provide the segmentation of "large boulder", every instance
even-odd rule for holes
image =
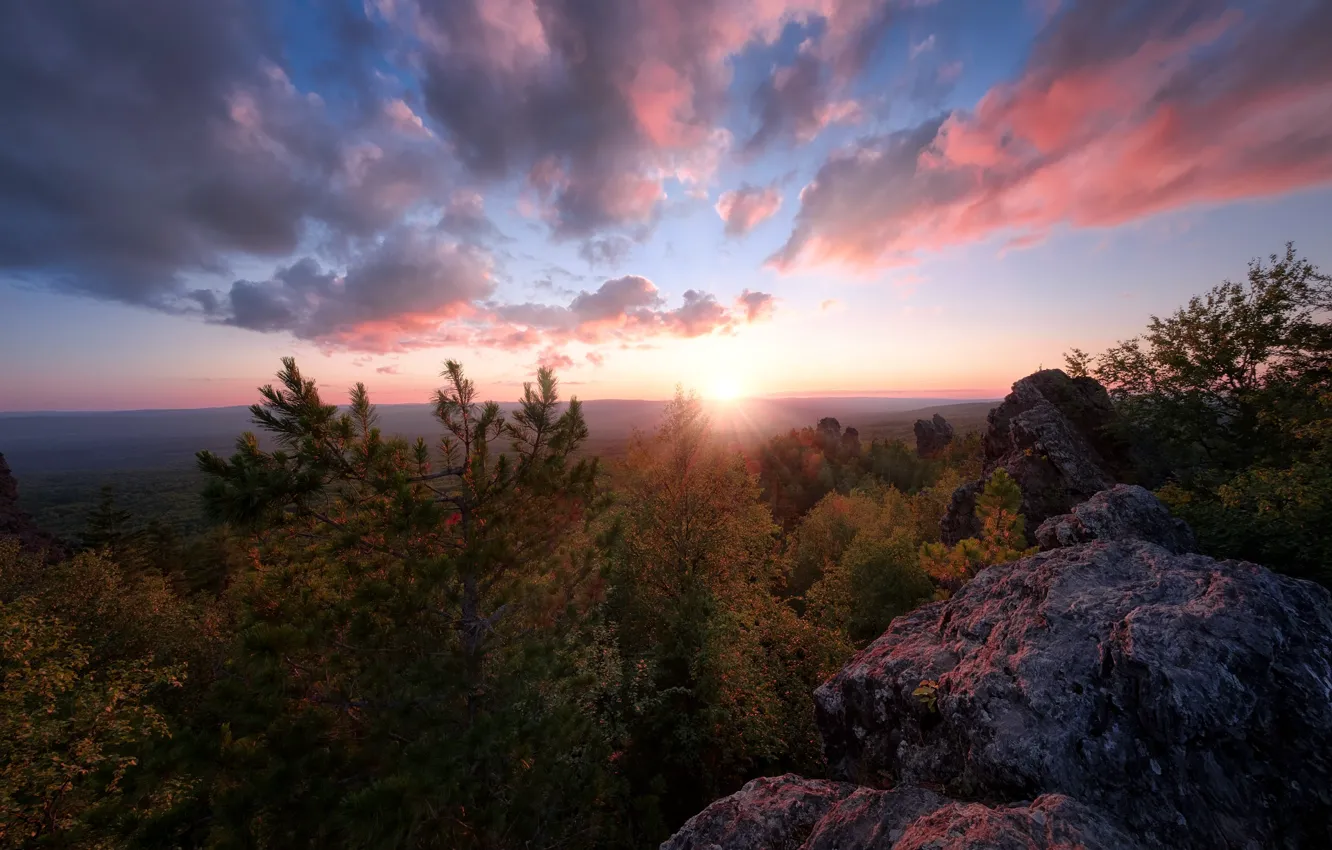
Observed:
[[[954,438],[954,427],[941,415],[936,412],[930,420],[918,419],[913,426],[916,442],[917,455],[921,458],[937,458],[945,451]]]
[[[21,509],[18,503],[18,485],[4,457],[0,453],[0,538],[17,538],[21,550],[44,555],[53,562],[65,558],[65,549],[55,537],[37,527],[31,516]]]
[[[1134,850],[1142,845],[1100,813],[1063,795],[1044,795],[1027,805],[991,806],[978,803],[952,803],[911,823],[900,839],[892,843],[830,845],[826,850]]]
[[[1047,793],[1060,793],[1103,813],[1145,846],[1180,848],[1332,847],[1332,597],[1318,585],[1277,575],[1253,564],[1175,553],[1149,542],[1089,542],[985,569],[948,601],[930,604],[894,621],[887,632],[814,693],[818,720],[832,777],[870,786],[922,784],[967,800],[1022,801]],[[934,683],[932,699],[912,694],[925,682]],[[983,843],[928,846],[1005,846]]]
[[[849,850],[855,848],[890,847],[907,833],[909,827],[919,819],[949,805],[952,801],[930,790],[911,786],[905,786],[889,790],[883,790],[861,787],[831,808],[814,827],[801,850]]]
[[[1017,381],[1004,401],[990,412],[982,439],[984,461],[982,479],[959,488],[954,494],[941,525],[942,540],[950,545],[966,537],[978,536],[979,528],[974,516],[976,498],[988,478],[998,469],[1003,467],[1023,490],[1022,511],[1033,543],[1035,530],[1047,518],[1069,512],[1074,506],[1131,475],[1132,463],[1128,447],[1114,435],[1115,412],[1107,391],[1091,377],[1071,378],[1060,370],[1042,370]]]
[[[673,837],[661,845],[662,850],[799,850],[815,826],[830,809],[855,791],[855,786],[843,783],[806,779],[788,773],[782,776],[755,779],[731,796],[716,801],[685,823]]]
[[[955,802],[927,789],[909,786],[884,791],[787,775],[754,780],[734,795],[714,802],[662,845],[662,850],[982,850],[1129,850],[1139,845],[1107,819],[1087,806],[1062,795],[1045,795],[1029,803],[999,806]]]
[[[1196,551],[1196,540],[1187,523],[1174,517],[1155,495],[1141,486],[1120,484],[1094,495],[1088,500],[1074,507],[1070,513],[1046,519],[1036,530],[1036,542],[1043,551],[1097,540],[1108,541],[1136,539],[1157,544],[1176,554]]]

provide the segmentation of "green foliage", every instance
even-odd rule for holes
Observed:
[[[607,706],[605,725],[618,729],[616,765],[628,784],[632,805],[623,817],[635,845],[656,844],[713,797],[733,791],[755,774],[814,768],[820,756],[808,692],[833,669],[842,647],[800,620],[771,593],[778,580],[775,527],[742,456],[718,446],[696,399],[677,393],[655,434],[636,436],[621,474],[621,497],[613,515],[616,533],[606,541],[608,563],[605,615],[621,664],[620,692]]]
[[[917,687],[913,690],[912,694],[926,709],[929,713],[937,713],[937,693],[939,685],[938,681],[926,679],[921,681]]]
[[[113,490],[116,508],[124,510],[134,518],[130,525],[130,531],[149,520],[183,539],[205,531],[211,526],[204,514],[200,493],[206,479],[196,468],[181,469],[128,469],[113,471],[27,471],[20,473],[20,506],[31,514],[39,527],[69,541],[81,541],[87,532],[90,515],[98,510],[107,487]]]
[[[1160,496],[1193,525],[1206,552],[1248,558],[1279,570],[1328,580],[1325,534],[1331,492],[1321,459],[1328,456],[1327,395],[1332,392],[1332,280],[1286,245],[1286,253],[1251,263],[1245,282],[1226,281],[1166,318],[1151,317],[1146,334],[1120,343],[1096,358],[1075,349],[1069,356],[1070,365],[1096,377],[1107,386],[1139,451],[1145,479],[1166,484]]]
[[[1288,245],[1284,255],[1251,263],[1246,282],[1224,282],[1166,318],[1153,316],[1144,335],[1120,343],[1094,359],[1075,353],[1088,372],[1106,385],[1126,419],[1141,435],[1150,435],[1157,466],[1152,472],[1167,474],[1189,487],[1198,478],[1204,486],[1256,462],[1288,459],[1290,442],[1282,439],[1283,424],[1328,390],[1332,374],[1332,327],[1325,312],[1332,307],[1332,279],[1304,260]]]
[[[843,433],[837,420],[826,416],[815,428],[793,429],[787,434],[773,437],[758,450],[759,479],[764,500],[769,504],[773,518],[784,527],[789,528],[828,492],[847,492],[862,475],[861,446],[858,437],[850,432]]]
[[[1016,560],[1037,550],[1025,547],[1025,519],[1020,512],[1022,497],[1021,489],[1004,468],[998,468],[990,477],[976,502],[976,516],[981,526],[981,537],[961,539],[953,548],[937,542],[927,543],[920,548],[920,566],[946,590],[954,591],[984,567]]]
[[[1208,551],[1220,556],[1240,558],[1278,567],[1291,574],[1332,585],[1332,537],[1325,531],[1332,527],[1332,394],[1321,399],[1321,414],[1307,422],[1291,423],[1287,439],[1298,449],[1288,466],[1257,464],[1244,469],[1211,491],[1192,491],[1178,484],[1168,484],[1158,493],[1172,511],[1190,523]]]
[[[932,525],[937,535],[937,518],[928,512],[929,501],[905,495],[895,489],[876,486],[855,491],[848,496],[829,495],[813,510],[797,531],[787,556],[791,577],[796,580],[817,570],[817,578],[798,601],[802,603],[807,619],[841,635],[848,645],[860,646],[879,636],[893,618],[907,612],[933,596],[933,585],[918,564],[917,551]]]
[[[130,794],[143,753],[157,740],[169,735],[167,715],[179,707],[182,686],[192,674],[208,667],[207,615],[178,599],[161,577],[128,575],[115,564],[90,553],[53,566],[19,553],[15,540],[0,540],[0,801],[0,847],[50,845],[70,847],[114,846],[122,821],[152,813],[168,804],[174,785],[161,781],[143,792]]]
[[[575,611],[592,567],[583,537],[595,498],[596,464],[571,459],[587,432],[576,399],[561,411],[556,378],[543,368],[508,421],[494,402],[481,403],[459,363],[448,361],[433,406],[444,433],[436,449],[382,436],[365,387],[352,388],[346,413],[325,402],[290,358],[250,413],[277,446],[266,452],[253,434],[242,435],[230,460],[201,452],[199,465],[211,478],[204,497],[212,517],[254,529],[254,566],[232,591],[240,610],[236,648],[207,706],[222,731],[214,764],[195,768],[207,774],[207,797],[189,805],[210,811],[207,830],[175,834],[174,841],[222,846],[395,845],[462,847],[552,843],[583,833],[597,821],[610,780],[579,692],[581,656],[560,644],[560,624]]]
[[[789,532],[822,499],[830,493],[846,494],[856,487],[877,485],[890,486],[909,494],[931,487],[947,469],[963,470],[974,466],[978,475],[980,457],[979,434],[968,434],[954,441],[939,459],[919,459],[914,449],[901,439],[874,440],[865,448],[854,428],[842,432],[837,419],[823,418],[815,428],[806,428],[773,437],[759,449],[757,460],[763,499],[770,507],[774,518]]]
[[[123,544],[129,536],[132,514],[116,505],[113,487],[108,484],[102,487],[97,506],[89,515],[82,542],[85,548],[98,550]]]

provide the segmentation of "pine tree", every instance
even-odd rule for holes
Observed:
[[[1020,512],[1022,496],[1020,487],[1003,468],[999,468],[990,477],[977,501],[975,514],[981,525],[981,537],[963,539],[951,548],[941,543],[926,543],[920,548],[921,567],[940,584],[945,594],[955,591],[983,567],[1015,560],[1036,550],[1025,546],[1025,519]]]
[[[95,509],[89,514],[82,540],[84,548],[98,551],[122,545],[129,538],[132,514],[116,505],[113,487],[108,484],[101,488],[99,501]]]
[[[355,385],[344,413],[322,400],[314,383],[286,358],[277,385],[264,387],[251,417],[277,444],[265,451],[254,434],[243,435],[231,460],[201,452],[200,467],[212,478],[204,495],[212,516],[253,528],[253,569],[237,582],[242,611],[240,651],[212,701],[223,732],[209,843],[257,845],[545,846],[586,830],[605,797],[606,761],[567,682],[560,627],[576,609],[585,580],[595,570],[582,536],[595,504],[597,465],[573,457],[588,434],[576,399],[561,409],[555,375],[542,368],[508,420],[495,402],[481,402],[459,363],[446,362],[433,410],[444,431],[437,450],[382,435],[365,386]]]

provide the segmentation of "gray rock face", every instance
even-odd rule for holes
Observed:
[[[1063,795],[1043,795],[1028,805],[993,807],[977,803],[953,803],[915,821],[898,841],[891,844],[841,845],[848,850],[877,850],[882,847],[897,850],[1131,850],[1142,846],[1098,812]]]
[[[919,419],[915,422],[913,428],[916,440],[917,455],[921,458],[935,458],[941,455],[954,438],[954,428],[944,417],[937,413],[929,420]]]
[[[1004,401],[990,413],[982,442],[984,455],[983,478],[956,491],[941,525],[943,542],[950,544],[979,533],[974,516],[975,498],[994,471],[1002,466],[1023,490],[1022,512],[1026,518],[1029,537],[1046,518],[1069,512],[1076,505],[1128,475],[1131,465],[1128,448],[1113,438],[1109,429],[1116,415],[1106,390],[1092,378],[1071,378],[1059,370],[1043,370],[1017,381]]]
[[[713,803],[662,846],[662,850],[891,850],[1063,850],[1130,850],[1140,845],[1093,809],[1061,795],[1045,795],[1028,804],[993,807],[978,803],[957,803],[923,788],[907,786],[887,791],[805,779],[789,775],[753,780],[738,793]]]
[[[1332,597],[1316,584],[1278,576],[1253,564],[1176,554],[1149,542],[1089,542],[984,570],[952,598],[896,619],[886,633],[814,693],[831,774],[862,785],[919,784],[941,788],[957,798],[1018,801],[1057,792],[1092,807],[1148,848],[1332,847]],[[933,709],[912,693],[925,679],[939,682]],[[996,843],[899,844],[894,846],[997,847]]]
[[[1157,544],[1176,554],[1196,551],[1196,543],[1192,531],[1185,522],[1172,516],[1156,496],[1141,486],[1120,484],[1096,494],[1087,501],[1075,506],[1069,514],[1049,518],[1036,530],[1036,540],[1042,551],[1093,541],[1140,540]]]
[[[789,774],[783,776],[751,780],[738,793],[714,802],[687,822],[673,837],[661,845],[661,850],[790,850],[799,850],[814,827],[834,805],[852,794],[855,788],[849,784],[806,779]]]
[[[890,847],[905,835],[909,826],[919,819],[948,805],[952,801],[926,789],[908,786],[890,790],[860,788],[831,808],[815,826],[801,850],[846,850],[850,848]]]
[[[43,553],[51,562],[63,559],[67,552],[55,537],[37,527],[31,516],[18,506],[18,486],[4,457],[0,453],[0,538],[17,538],[21,549],[28,552]]]

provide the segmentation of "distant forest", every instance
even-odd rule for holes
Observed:
[[[43,528],[69,541],[78,541],[108,486],[119,505],[145,521],[150,517],[177,535],[195,535],[208,527],[200,495],[205,479],[194,460],[200,448],[226,453],[250,416],[244,408],[219,408],[194,411],[140,411],[120,413],[14,414],[0,417],[0,448],[22,481],[21,504]],[[930,403],[925,399],[796,399],[743,400],[744,423],[726,415],[736,405],[714,405],[710,413],[716,438],[751,454],[774,433],[789,429],[789,424],[809,425],[826,416],[838,417],[870,439],[911,441],[914,420],[940,412],[962,432],[980,429],[993,402]],[[590,438],[580,447],[580,454],[611,460],[625,456],[635,425],[650,429],[667,402],[631,401],[599,401],[587,403]],[[430,405],[395,405],[381,411],[381,430],[394,436],[432,438]]]
[[[249,411],[252,431],[198,452],[195,470],[19,474],[26,504],[75,544],[72,556],[57,560],[0,539],[0,847],[211,847],[653,848],[705,805],[759,775],[824,772],[809,693],[904,612],[955,593],[980,570],[1032,552],[1018,483],[996,471],[976,498],[977,536],[945,546],[939,527],[955,489],[980,475],[985,403],[950,411],[954,438],[928,452],[904,440],[916,413],[859,424],[825,411],[750,441],[683,391],[604,453],[582,404],[565,398],[555,373],[542,368],[512,406],[483,400],[460,363],[447,362],[429,409],[436,425],[429,438],[396,436],[361,384],[334,403],[289,359]],[[1191,524],[1207,554],[1251,560],[1290,574],[1332,584],[1332,281],[1288,247],[1102,353],[1069,352],[1065,371],[1106,386],[1117,410],[1117,438],[1133,447],[1134,477]]]

